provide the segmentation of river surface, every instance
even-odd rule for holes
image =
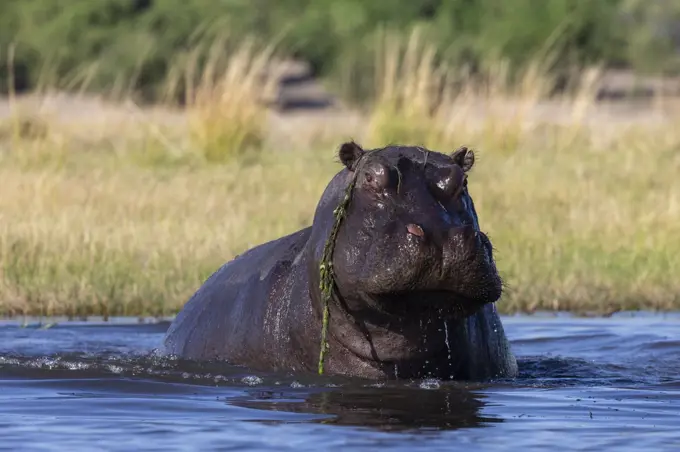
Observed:
[[[451,450],[470,447],[476,450],[631,450],[680,450],[680,315],[623,314],[609,318],[575,318],[568,316],[527,316],[502,318],[518,359],[521,371],[518,379],[471,384],[447,383],[432,380],[378,383],[352,379],[260,373],[222,364],[201,365],[159,357],[155,352],[169,323],[126,319],[48,324],[0,321],[0,450],[295,450]]]

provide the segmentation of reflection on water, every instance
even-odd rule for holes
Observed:
[[[0,322],[0,428],[3,448],[11,450],[34,448],[65,450],[216,449],[251,450],[308,450],[343,449],[450,450],[458,446],[488,450],[549,449],[568,450],[680,450],[680,316],[624,315],[607,319],[579,319],[567,317],[512,317],[503,320],[520,363],[520,376],[516,379],[478,383],[426,381],[376,382],[356,379],[263,373],[221,363],[200,363],[158,357],[153,351],[160,344],[168,322],[137,324],[125,318],[106,323],[64,323],[45,329],[33,324],[23,329],[17,322]]]
[[[311,413],[325,416],[317,421],[327,424],[370,428],[383,431],[453,430],[463,428],[482,427],[492,423],[502,422],[502,418],[491,416],[483,416],[480,411],[484,403],[485,395],[474,393],[466,389],[450,387],[435,391],[409,387],[377,388],[370,387],[351,387],[340,390],[313,391],[302,396],[283,391],[267,390],[248,391],[248,395],[228,400],[230,404],[247,408],[298,413]]]

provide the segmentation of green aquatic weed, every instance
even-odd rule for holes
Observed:
[[[359,163],[366,154],[364,154],[357,162],[351,179],[345,191],[345,195],[339,204],[333,212],[334,222],[329,236],[325,244],[320,266],[320,288],[323,304],[323,311],[320,353],[318,367],[318,372],[321,376],[324,371],[324,361],[325,355],[329,348],[327,337],[329,320],[330,315],[329,310],[330,301],[335,287],[335,277],[333,269],[332,260],[337,234],[342,221],[346,214],[357,179]]]

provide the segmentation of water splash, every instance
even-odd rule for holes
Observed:
[[[441,386],[440,380],[432,378],[429,378],[422,380],[419,385],[419,388],[424,389],[439,389]]]
[[[250,386],[255,386],[259,385],[263,383],[263,379],[257,376],[251,375],[242,378],[241,381],[243,383]]]

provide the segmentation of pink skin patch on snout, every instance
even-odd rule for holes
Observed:
[[[419,237],[423,237],[424,233],[423,229],[419,226],[415,224],[407,224],[407,229],[409,233]]]

